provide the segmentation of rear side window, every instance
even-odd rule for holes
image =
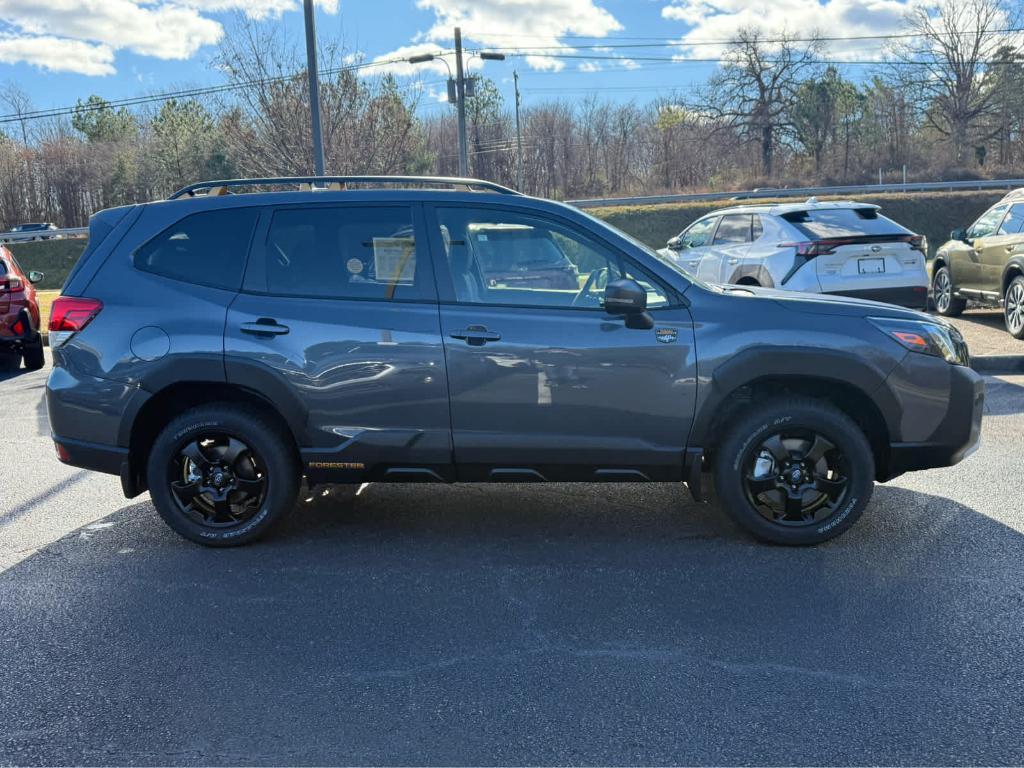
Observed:
[[[345,299],[369,299],[382,300],[425,299],[433,297],[429,264],[423,259],[417,259],[417,246],[411,208],[404,206],[371,207],[366,206],[279,209],[273,215],[265,244],[266,289],[270,294]]]
[[[186,217],[162,232],[135,252],[134,263],[137,269],[181,281],[218,288],[234,290],[239,289],[252,234],[259,212],[257,208],[235,208],[197,213]]]
[[[998,230],[998,234],[1003,235],[1009,235],[1018,234],[1024,232],[1024,204],[1015,204],[1010,209]]]
[[[863,236],[912,234],[910,231],[881,215],[873,208],[836,208],[834,209],[815,209],[789,212],[781,214],[782,218],[791,224],[806,237],[811,240]]]
[[[734,214],[724,216],[716,232],[713,244],[718,245],[740,244],[750,242],[752,224],[750,215],[746,214],[739,215]]]

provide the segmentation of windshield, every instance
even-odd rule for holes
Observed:
[[[625,239],[654,259],[667,266],[690,282],[710,290],[714,290],[710,285],[700,280],[695,276],[669,257],[664,256],[657,251],[631,235],[599,218],[584,211],[579,211],[592,222],[620,237]]]
[[[519,271],[532,268],[551,269],[558,269],[570,267],[570,263],[564,254],[550,236],[531,227],[496,227],[478,228],[470,227],[469,235],[473,238],[477,253],[487,272]]]

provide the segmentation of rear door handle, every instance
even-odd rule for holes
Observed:
[[[464,340],[469,344],[475,346],[479,346],[489,342],[497,341],[501,340],[501,334],[493,331],[489,331],[486,327],[477,325],[472,325],[464,329],[450,332],[449,335],[452,339]]]
[[[728,260],[728,264],[731,265],[735,265],[739,263],[739,258],[735,257],[730,257]]]
[[[261,336],[274,336],[288,334],[290,330],[288,326],[279,324],[272,318],[260,318],[254,322],[241,323],[240,330],[245,333]]]

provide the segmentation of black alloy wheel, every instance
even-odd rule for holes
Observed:
[[[253,517],[260,508],[268,489],[268,474],[265,466],[256,453],[245,443],[236,437],[220,432],[212,432],[190,437],[178,449],[170,475],[179,479],[171,481],[171,489],[174,499],[183,513],[201,525],[214,528],[222,528],[240,525]]]

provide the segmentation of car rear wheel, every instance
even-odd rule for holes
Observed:
[[[808,545],[821,543],[846,531],[860,517],[870,499],[874,480],[874,459],[866,436],[848,416],[829,404],[811,399],[775,398],[750,408],[732,424],[718,450],[714,461],[716,491],[727,512],[743,528],[761,540],[784,545]]]
[[[294,506],[300,480],[300,468],[289,436],[253,407],[224,403],[203,406],[189,410],[169,423],[154,441],[147,465],[147,478],[153,503],[164,521],[179,534],[192,541],[214,547],[235,546],[251,542],[262,536]]]
[[[1017,339],[1024,339],[1024,277],[1018,276],[1012,280],[1007,289],[1004,301],[1004,318],[1008,332]]]
[[[932,292],[935,310],[938,314],[948,317],[956,317],[962,314],[966,307],[967,301],[954,295],[954,287],[949,267],[941,267],[935,274],[933,279]]]

